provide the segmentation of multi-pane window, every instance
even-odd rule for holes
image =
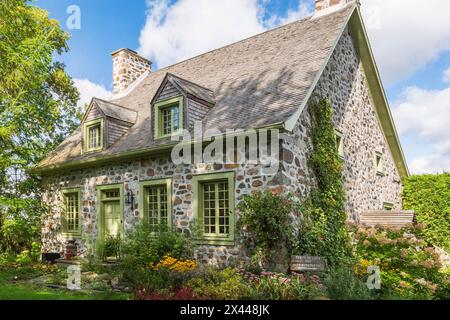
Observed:
[[[150,228],[151,232],[157,232],[160,226],[168,226],[169,222],[168,194],[166,184],[159,186],[153,186],[145,188],[145,194],[144,213],[148,221]]]
[[[234,215],[235,203],[235,199],[234,186],[235,176],[234,172],[224,172],[211,174],[195,175],[192,180],[193,184],[193,197],[194,195],[193,208],[194,218],[197,223],[202,234],[198,236],[198,241],[207,244],[230,245],[234,245],[234,225],[235,219]]]
[[[178,104],[165,108],[161,110],[162,121],[162,135],[169,135],[179,130],[180,126],[180,117],[179,104]]]
[[[85,139],[84,147],[86,152],[102,150],[103,146],[103,119],[97,119],[85,124],[85,132],[84,141]]]
[[[101,135],[101,130],[100,125],[97,125],[89,127],[88,132],[89,137],[88,138],[88,148],[91,149],[95,149],[100,147],[101,145],[101,139],[100,133]]]
[[[71,190],[63,193],[63,213],[62,217],[63,227],[63,232],[67,234],[79,234],[81,229],[80,214],[81,216],[80,210],[79,191],[73,191]]]
[[[179,134],[183,127],[183,97],[178,97],[166,100],[160,101],[154,104],[155,116],[155,137],[158,138],[170,136],[175,134]]]
[[[230,232],[230,214],[229,197],[228,180],[217,182],[202,183],[202,200],[203,226],[205,235],[228,235]]]
[[[120,190],[106,190],[108,191],[104,191],[103,196],[104,199],[111,199],[120,198]]]

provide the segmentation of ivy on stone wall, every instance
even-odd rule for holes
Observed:
[[[347,216],[345,209],[345,195],[342,184],[342,162],[338,154],[336,146],[336,137],[332,119],[333,111],[328,99],[318,99],[310,105],[310,111],[312,122],[312,151],[309,158],[309,165],[315,177],[316,185],[312,189],[310,197],[305,203],[302,214],[299,231],[298,252],[302,254],[308,254],[325,256],[331,264],[337,264],[344,257],[350,254],[349,238],[346,226]]]
[[[416,218],[419,223],[425,224],[425,228],[421,231],[421,236],[429,243],[441,247],[450,253],[450,173],[435,175],[419,175],[408,178],[404,183],[403,200],[404,209],[409,210],[414,210],[416,213]]]

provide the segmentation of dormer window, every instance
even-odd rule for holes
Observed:
[[[103,137],[104,119],[96,119],[85,124],[85,152],[91,152],[98,151],[103,149],[103,143],[104,139]]]
[[[156,138],[160,138],[169,137],[174,135],[181,134],[183,127],[183,97],[178,97],[172,99],[161,101],[154,105],[155,111],[156,124],[155,129],[155,134]]]

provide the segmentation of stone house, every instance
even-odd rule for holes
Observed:
[[[408,176],[408,171],[361,16],[359,3],[352,1],[316,0],[316,13],[312,16],[156,71],[151,70],[151,62],[128,49],[121,49],[113,53],[114,97],[109,101],[93,98],[77,130],[34,169],[41,175],[44,189],[43,202],[52,207],[42,226],[42,250],[44,254],[64,253],[68,240],[74,240],[78,245],[78,254],[83,255],[110,236],[124,235],[144,218],[152,228],[162,223],[186,233],[191,233],[194,220],[203,234],[198,239],[197,259],[213,263],[226,262],[242,254],[234,226],[238,217],[236,206],[243,197],[255,191],[268,189],[277,193],[292,192],[305,197],[314,183],[307,161],[311,147],[309,101],[315,97],[327,97],[333,106],[338,150],[344,162],[343,175],[349,218],[357,221],[360,213],[370,210],[401,210],[402,179]],[[267,170],[265,161],[237,161],[237,140],[244,135],[244,155],[250,154],[245,135],[250,128],[259,134],[270,132],[270,158],[278,160],[276,170]],[[220,162],[212,151],[214,161],[207,161],[203,158],[188,162],[174,161],[174,153],[191,160],[190,149],[200,146],[200,153],[224,136],[232,144],[230,161]],[[209,140],[196,142],[196,131],[211,132]],[[184,145],[181,153],[173,152],[180,144],[182,136]]]

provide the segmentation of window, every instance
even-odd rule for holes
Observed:
[[[172,99],[163,101],[155,104],[155,117],[156,121],[155,126],[155,137],[158,138],[168,137],[173,135],[180,134],[183,127],[183,97],[179,97]]]
[[[376,152],[375,155],[375,164],[377,172],[377,175],[383,176],[384,174],[384,166],[383,162],[382,153]]]
[[[202,233],[202,237],[199,241],[210,244],[217,244],[221,245],[234,244],[234,172],[226,173],[194,176],[193,181],[193,193],[196,197],[194,201],[194,214],[201,227]]]
[[[89,122],[85,124],[85,141],[84,146],[85,152],[99,151],[99,150],[103,149],[103,131],[104,126],[103,119],[98,119]]]
[[[61,221],[62,223],[62,230],[63,234],[71,236],[81,236],[81,213],[80,206],[81,208],[80,199],[80,189],[67,189],[63,190],[62,197],[62,201],[63,201]]]
[[[141,182],[140,187],[142,210],[141,215],[144,220],[148,222],[151,232],[157,232],[162,227],[166,226],[170,228],[172,219],[172,185],[170,179],[165,179],[161,180],[156,180]]]
[[[344,141],[342,132],[336,131],[336,146],[338,154],[341,158],[344,158]]]
[[[384,204],[383,202],[383,210],[388,211],[392,211],[394,208],[394,204],[385,202]]]

